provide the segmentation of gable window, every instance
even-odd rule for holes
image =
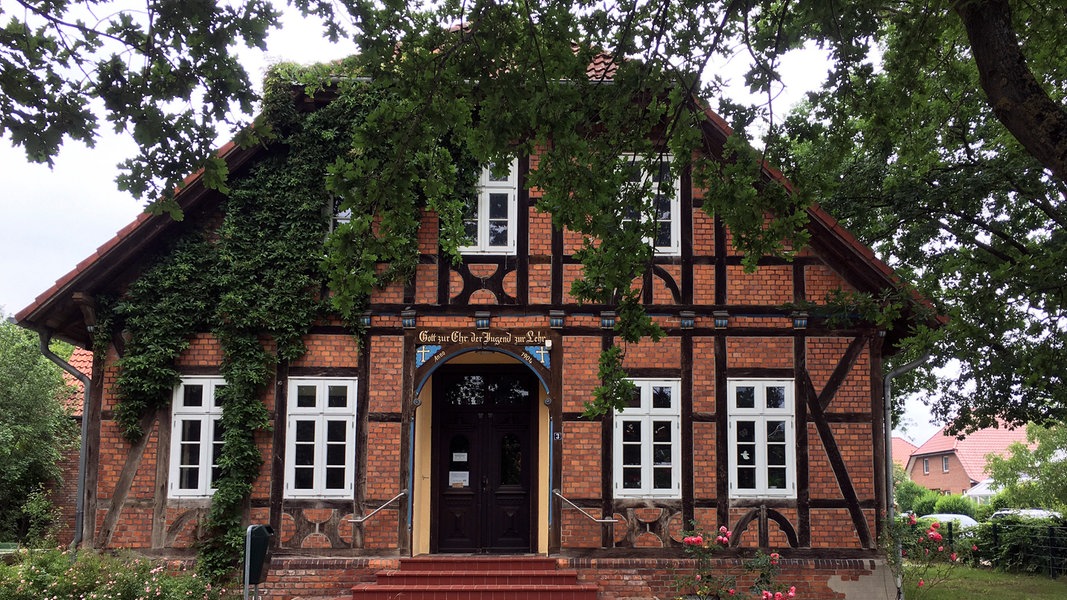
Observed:
[[[641,215],[641,221],[654,221],[654,235],[646,242],[653,246],[656,254],[665,255],[675,255],[680,253],[680,180],[672,175],[670,169],[670,157],[662,156],[656,162],[648,162],[637,156],[623,156],[629,186],[644,188],[650,186],[653,196],[650,214]],[[634,214],[629,219],[637,218]]]
[[[946,455],[942,457],[942,470],[945,474],[949,472],[949,457],[950,456]]]
[[[922,461],[923,473],[924,475],[929,474],[930,470],[929,465],[929,459],[927,458],[923,458]]]
[[[796,496],[796,446],[793,380],[733,379],[728,381],[728,401],[730,492],[732,497],[775,497],[792,498]]]
[[[518,163],[517,159],[512,161],[505,172],[494,174],[494,164],[482,168],[479,179],[478,190],[476,197],[471,198],[464,212],[463,221],[465,232],[469,245],[461,246],[460,251],[464,253],[503,254],[513,254],[516,249],[517,225]]]
[[[353,379],[331,379],[290,378],[289,382],[286,430],[285,477],[285,497],[290,498],[331,498],[352,496],[354,488],[356,406],[357,381]]]
[[[615,414],[614,422],[614,493],[617,498],[681,498],[680,481],[680,380],[632,379],[637,389],[625,408]]]
[[[185,377],[175,389],[172,401],[172,425],[168,490],[171,497],[209,497],[214,491],[214,482],[218,477],[218,460],[223,444],[223,429],[221,425],[222,410],[216,395],[225,385],[224,379],[205,377]]]

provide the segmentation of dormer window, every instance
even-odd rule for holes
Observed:
[[[461,252],[471,254],[514,254],[516,247],[517,228],[518,164],[517,160],[512,160],[506,171],[497,170],[494,165],[485,166],[480,173],[477,196],[471,198],[465,211],[463,219],[466,236],[469,244],[460,247]]]
[[[641,222],[654,222],[654,234],[645,241],[653,247],[657,255],[675,255],[680,253],[680,202],[681,188],[679,179],[672,176],[670,168],[670,157],[665,155],[652,162],[635,155],[623,156],[628,185],[641,189],[650,188],[653,195],[650,212],[639,215]],[[629,220],[638,218],[638,215],[631,215]]]

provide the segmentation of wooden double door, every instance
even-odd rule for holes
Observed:
[[[528,369],[503,365],[481,365],[476,368],[462,367],[444,368],[435,375],[433,444],[434,456],[431,551],[443,553],[524,553],[533,550],[533,483],[536,466],[532,431],[536,413],[537,381]]]

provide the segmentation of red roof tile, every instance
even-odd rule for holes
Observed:
[[[79,416],[83,413],[84,391],[84,387],[80,381],[64,370],[63,375],[65,383],[69,386],[72,386],[77,389],[69,395],[63,402],[73,415]],[[93,353],[89,350],[77,347],[75,347],[74,351],[67,362],[76,369],[87,376],[92,377],[93,357]]]
[[[892,458],[894,462],[904,466],[906,465],[911,454],[916,450],[916,446],[904,438],[897,436],[892,436],[891,441],[891,446]]]
[[[999,427],[979,430],[960,440],[953,436],[945,434],[944,427],[912,453],[913,457],[955,453],[971,481],[981,481],[989,476],[986,470],[986,455],[991,454],[1006,455],[1008,446],[1015,442],[1027,443],[1025,428],[1009,429],[1002,421]]]

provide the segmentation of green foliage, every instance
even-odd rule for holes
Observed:
[[[927,491],[915,499],[912,504],[913,512],[920,516],[936,512],[936,506],[941,497],[941,495],[931,490]]]
[[[991,455],[986,459],[989,472],[995,483],[1001,488],[1006,500],[1014,507],[1025,508],[1029,507],[1058,508],[1067,507],[1067,424],[1057,423],[1049,426],[1027,425],[1027,445],[1016,442],[1008,448],[1008,456]]]
[[[946,495],[940,497],[935,504],[933,512],[941,514],[960,514],[975,517],[976,505],[972,500],[961,495]]]
[[[1067,528],[1059,519],[1028,519],[1010,515],[979,525],[974,543],[979,547],[979,559],[1001,571],[1023,573],[1048,573],[1051,545],[1059,545],[1062,549],[1062,540],[1067,539]]]
[[[40,354],[38,335],[0,318],[0,540],[30,542],[39,540],[45,533],[50,512],[41,491],[42,484],[60,479],[58,463],[65,451],[73,448],[77,437],[76,422],[69,416],[61,401],[74,390],[65,385],[60,369]]]
[[[43,598],[98,600],[217,600],[236,597],[234,593],[228,591],[190,573],[183,572],[180,567],[127,556],[114,556],[82,550],[75,556],[59,550],[18,551],[0,564],[0,596],[6,600],[39,600]]]
[[[930,490],[908,479],[906,479],[897,484],[894,489],[896,503],[898,508],[902,512],[916,512],[915,505],[916,501],[922,497],[930,493]]]

